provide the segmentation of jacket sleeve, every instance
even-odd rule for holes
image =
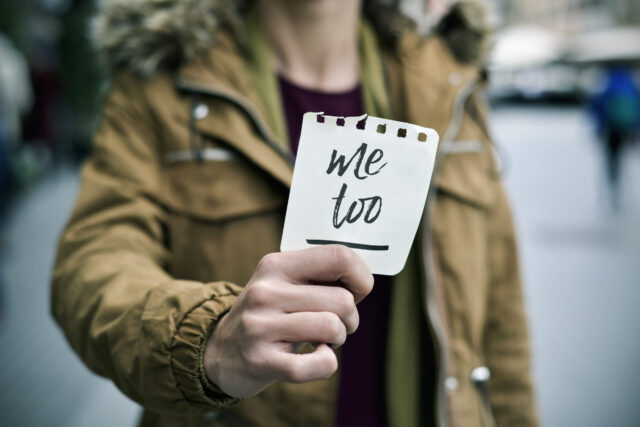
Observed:
[[[530,351],[526,317],[520,280],[516,245],[510,212],[502,184],[497,182],[497,199],[491,214],[489,228],[490,232],[489,239],[490,288],[488,306],[488,319],[485,335],[485,353],[491,374],[489,388],[493,408],[500,426],[536,426],[537,422],[534,394],[530,374]]]
[[[123,392],[146,408],[163,413],[195,413],[211,410],[234,403],[230,397],[205,391],[200,377],[201,349],[217,319],[231,307],[241,288],[227,282],[201,283],[173,279],[166,271],[171,259],[166,242],[166,215],[157,200],[160,189],[159,137],[150,107],[145,100],[145,85],[131,75],[121,75],[115,79],[104,106],[102,122],[95,138],[94,153],[83,169],[81,189],[71,218],[60,240],[53,275],[51,303],[53,314],[74,349],[90,369],[113,380]]]

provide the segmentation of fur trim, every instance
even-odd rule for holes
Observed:
[[[103,67],[110,73],[123,69],[129,69],[142,76],[150,77],[161,69],[174,69],[208,48],[214,42],[213,37],[217,29],[223,26],[233,29],[238,27],[237,5],[247,2],[236,0],[104,0],[104,5],[92,24],[92,39]],[[488,29],[484,8],[475,2],[467,0],[455,4],[436,27],[436,31],[442,35],[457,59],[462,62],[473,63],[479,62],[486,52]],[[375,14],[372,20],[376,27],[387,26],[392,28],[379,28],[381,35],[398,34],[404,28],[409,28],[407,19],[380,19],[380,15],[392,16],[387,14]],[[376,11],[375,7],[367,7],[364,11]]]
[[[93,21],[92,38],[102,64],[110,73],[126,68],[147,77],[152,75],[162,68],[173,68],[210,46],[213,41],[212,37],[219,25],[215,2],[210,0],[107,0],[103,9]]]

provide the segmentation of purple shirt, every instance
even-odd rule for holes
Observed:
[[[391,277],[375,275],[374,291],[358,305],[360,317],[359,329],[347,338],[345,345],[338,352],[341,356],[341,372],[336,423],[338,427],[354,426],[381,427],[386,426],[386,415],[384,389],[387,324],[388,324]],[[281,95],[291,149],[295,156],[297,151],[304,113],[321,111],[328,115],[337,116],[358,116],[364,113],[360,85],[348,91],[327,93],[299,87],[279,76]]]

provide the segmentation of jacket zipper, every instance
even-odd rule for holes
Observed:
[[[457,134],[461,125],[465,103],[477,84],[477,79],[465,84],[456,94],[452,111],[452,119],[443,136],[441,143],[440,153],[437,157],[427,199],[423,221],[423,249],[422,247],[424,281],[426,288],[424,304],[433,339],[438,366],[436,378],[436,390],[435,415],[436,425],[443,427],[449,425],[445,386],[445,382],[447,374],[447,356],[443,348],[445,344],[445,333],[435,294],[435,281],[434,272],[435,262],[431,248],[432,244],[431,219],[435,198],[437,177],[442,163],[448,151],[443,149],[445,145],[449,144]]]
[[[439,367],[437,375],[436,390],[435,417],[437,426],[449,426],[445,389],[444,385],[447,373],[447,365],[446,354],[442,349],[445,339],[445,333],[435,297],[434,259],[431,249],[431,230],[430,225],[435,196],[435,182],[441,164],[447,152],[441,148],[440,154],[437,158],[431,182],[423,219],[423,266],[424,281],[427,289],[424,305],[434,340],[434,345]],[[264,140],[292,167],[294,162],[290,154],[283,149],[259,112],[254,109],[248,101],[238,95],[219,88],[205,87],[182,81],[178,81],[178,88],[193,92],[205,94],[223,99],[239,107],[253,121]],[[463,86],[455,96],[451,121],[442,139],[441,144],[448,144],[455,136],[459,130],[461,124],[464,105],[477,84],[476,79]]]
[[[261,114],[253,107],[249,101],[238,95],[222,89],[214,87],[205,87],[187,82],[183,81],[177,81],[177,87],[183,90],[204,94],[215,97],[220,98],[233,104],[240,108],[253,122],[261,135],[270,147],[293,168],[294,162],[292,156],[278,144],[278,140],[266,123]]]

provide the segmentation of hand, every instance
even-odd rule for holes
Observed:
[[[358,328],[359,318],[356,306],[372,289],[374,279],[366,263],[351,249],[337,244],[296,251],[269,254],[260,261],[252,277],[229,312],[221,318],[206,343],[204,355],[204,367],[209,378],[228,395],[240,398],[253,396],[263,390],[275,381],[299,383],[330,377],[337,369],[338,363],[331,346],[338,347],[345,342],[347,334],[353,333]],[[293,354],[294,344],[308,342],[318,344],[314,352],[306,354]]]

